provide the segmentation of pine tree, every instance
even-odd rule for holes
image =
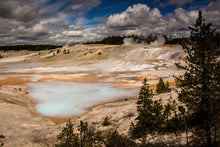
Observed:
[[[204,130],[208,146],[212,146],[211,130],[214,125],[214,122],[219,122],[215,120],[218,113],[213,113],[216,112],[217,104],[219,105],[217,101],[216,95],[219,88],[216,77],[218,77],[220,73],[216,73],[219,63],[217,65],[217,57],[216,50],[217,48],[215,42],[213,42],[213,38],[215,30],[212,28],[210,23],[208,24],[205,23],[205,19],[203,19],[201,11],[199,11],[199,15],[194,26],[188,27],[191,31],[190,38],[188,42],[182,45],[184,50],[187,54],[186,63],[189,65],[185,66],[177,65],[177,66],[186,70],[186,72],[184,75],[177,78],[177,82],[181,88],[181,92],[179,94],[179,100],[186,104],[190,113],[194,116],[194,120],[197,120],[196,125],[200,130]]]
[[[80,121],[80,125],[78,126],[78,130],[80,133],[80,146],[83,147],[86,139],[86,135],[88,130],[88,125],[85,121],[85,123],[82,121]]]
[[[73,125],[71,121],[69,119],[66,124],[66,128],[65,126],[62,131],[57,137],[57,138],[59,141],[59,143],[55,145],[58,147],[79,147],[80,143],[79,144],[79,139],[78,135],[74,134],[73,131]]]
[[[151,125],[154,125],[152,128],[153,133],[155,131],[159,132],[162,127],[162,125],[164,122],[164,117],[162,113],[163,109],[164,109],[162,105],[159,101],[155,100],[154,102],[153,100],[153,112],[152,110],[153,114],[153,118],[152,116],[153,124]]]
[[[166,91],[169,92],[171,91],[170,86],[168,81],[167,80],[166,87]]]
[[[147,83],[147,79],[145,78],[142,83],[143,83],[143,85],[140,90],[139,92],[139,96],[137,102],[137,111],[139,115],[138,116],[136,119],[137,121],[136,125],[133,125],[132,132],[133,136],[139,138],[147,134],[148,133],[153,132],[150,130],[151,124],[152,126],[151,120],[152,122],[151,118],[153,117],[152,108],[153,101],[151,99],[153,95],[152,90],[149,89],[149,84]]]
[[[162,123],[163,125],[164,119],[162,114],[163,106],[158,102],[160,101],[154,101],[152,100],[153,94],[152,90],[149,89],[149,84],[147,84],[147,80],[146,77],[143,81],[143,85],[140,90],[139,92],[139,96],[137,102],[137,111],[139,115],[137,116],[136,121],[137,121],[136,125],[132,124],[133,130],[133,136],[138,138],[148,135],[146,134],[151,134],[160,130],[161,128]]]
[[[156,87],[156,92],[159,93],[163,93],[165,88],[165,84],[162,78],[161,79],[160,77],[159,82]]]
[[[137,146],[135,142],[133,140],[126,136],[120,135],[117,130],[109,130],[111,131],[107,132],[106,137],[106,141],[104,142],[106,147],[135,147]]]
[[[168,103],[169,104],[165,105],[165,109],[163,114],[166,119],[167,124],[168,126],[169,115],[170,117],[172,108],[170,104]]]
[[[88,125],[88,123],[86,122],[80,121],[80,125],[78,126],[78,130],[80,133],[80,146],[83,147],[87,147],[94,146],[95,142],[95,137],[96,137],[94,132],[89,130]]]
[[[167,81],[166,85],[161,77],[159,80],[159,82],[156,87],[156,92],[159,93],[169,92],[170,90],[169,86],[169,82]]]
[[[77,133],[74,134],[73,131],[73,125],[71,121],[69,120],[68,120],[65,127],[64,127],[62,131],[57,137],[59,143],[55,145],[58,147],[88,147],[101,146],[101,145],[103,141],[103,137],[102,132],[98,131],[99,132],[95,132],[94,128],[92,127],[89,128],[87,122],[80,121],[80,125],[78,127],[79,134]]]
[[[88,127],[88,123],[86,122],[80,121],[80,125],[78,126],[78,130],[80,134],[79,133],[80,139],[79,137],[80,143],[80,145],[78,146],[85,147],[89,147],[100,146],[101,141],[100,139],[100,135],[102,135],[97,132],[95,132],[93,127]]]

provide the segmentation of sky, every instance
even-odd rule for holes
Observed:
[[[220,0],[0,0],[0,45],[36,44],[66,44],[74,42],[79,42],[99,40],[107,36],[114,35],[146,35],[162,33],[174,37],[190,36],[190,32],[187,26],[194,24],[196,19],[198,16],[198,10],[202,10],[202,13],[207,23],[212,23],[214,28],[218,31],[220,31]]]

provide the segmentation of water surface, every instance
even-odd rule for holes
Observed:
[[[48,81],[46,82],[32,83],[28,83],[30,97],[37,102],[35,107],[37,111],[43,115],[51,117],[56,117],[65,118],[74,116],[82,114],[88,111],[88,108],[97,105],[104,103],[109,102],[116,100],[120,98],[133,97],[137,95],[138,89],[135,88],[123,89],[113,87],[113,84],[109,83],[85,83],[87,84],[81,83],[70,82],[52,81]]]

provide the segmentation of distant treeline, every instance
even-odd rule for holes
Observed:
[[[13,50],[18,51],[22,50],[35,51],[48,50],[62,47],[63,46],[53,45],[17,45],[13,46],[0,46],[0,50],[7,51]]]
[[[132,41],[136,43],[140,43],[144,42],[145,43],[149,43],[156,40],[157,38],[157,36],[151,35],[147,36],[149,37],[140,36],[132,35],[130,36],[110,36],[106,37],[103,39],[99,41],[94,41],[83,43],[86,44],[103,44],[116,45],[120,45],[124,44],[124,39],[127,38],[131,38],[134,40]]]
[[[152,34],[146,37],[142,36],[130,35],[132,36],[110,36],[106,37],[103,39],[99,41],[94,41],[83,43],[86,44],[101,44],[118,45],[122,45],[124,40],[124,38],[132,38],[134,43],[144,43],[149,44],[154,41],[157,40],[157,35],[152,35]],[[184,41],[189,39],[190,38],[179,37],[181,38],[176,38],[168,37],[165,35],[162,36],[165,38],[165,44],[180,44]],[[220,47],[220,32],[216,32],[214,38],[213,38],[215,41],[218,47]]]
[[[83,44],[103,44],[118,45],[122,45],[123,43],[123,39],[124,41],[125,36],[110,36],[106,37],[103,39],[99,41],[96,41],[86,42]]]
[[[124,44],[124,39],[127,38],[132,38],[132,41],[135,43],[144,43],[149,44],[154,41],[157,40],[157,35],[152,35],[152,34],[146,37],[144,36],[130,35],[132,36],[110,36],[106,37],[103,39],[99,41],[94,41],[83,43],[86,44],[103,44],[116,45],[120,45]],[[162,36],[165,38],[165,44],[177,44],[182,43],[180,42],[184,39],[182,38],[173,38],[169,37],[169,38],[165,35]]]

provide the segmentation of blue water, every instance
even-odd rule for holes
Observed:
[[[119,98],[133,97],[137,95],[138,90],[136,88],[130,89],[124,89],[114,88],[112,84],[108,83],[103,83],[93,84],[95,83],[87,84],[70,82],[50,81],[45,82],[35,83],[28,83],[30,97],[35,101],[38,101],[35,107],[37,111],[43,115],[52,117],[56,117],[65,118],[74,116],[82,114],[88,111],[88,108],[100,104],[113,101]]]

